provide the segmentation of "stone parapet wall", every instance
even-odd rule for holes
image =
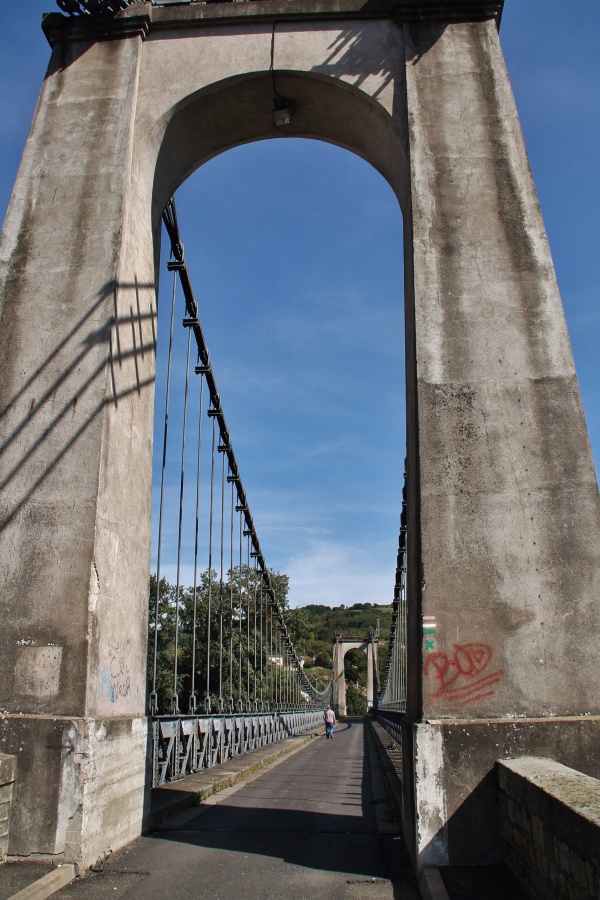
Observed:
[[[12,796],[16,770],[16,760],[14,756],[0,753],[0,864],[4,861],[8,850],[9,828],[9,824]]]
[[[549,759],[532,756],[498,762],[499,778],[499,819],[500,833],[505,845],[505,861],[524,886],[532,900],[594,900],[600,896],[600,780],[590,777]]]

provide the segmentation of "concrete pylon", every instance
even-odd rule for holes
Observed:
[[[377,647],[378,639],[369,637],[361,640],[353,638],[345,638],[340,635],[336,634],[333,647],[333,705],[338,710],[338,714],[343,717],[347,713],[344,659],[347,652],[353,649],[359,649],[367,654],[367,706],[372,706],[374,702],[375,690],[375,674],[374,667],[373,646]]]
[[[598,488],[555,274],[515,106],[495,27],[490,22],[420,26],[405,28],[411,176],[411,219],[409,323],[408,446],[408,706],[403,731],[405,830],[419,866],[498,860],[500,845],[496,823],[495,759],[524,754],[550,757],[590,775],[599,776],[600,670],[593,663],[600,624],[596,609],[600,590],[600,514]]]
[[[17,757],[9,855],[39,855],[86,865],[137,836],[143,824],[146,783],[146,648],[157,255],[160,215],[168,198],[195,168],[221,151],[257,139],[289,136],[324,139],[359,154],[388,179],[404,215],[408,461],[408,711],[404,727],[404,832],[417,865],[484,861],[498,857],[493,788],[494,759],[523,752],[545,755],[597,777],[600,734],[600,670],[593,664],[599,636],[600,521],[598,492],[570,348],[550,254],[498,38],[499,0],[422,1],[262,0],[258,3],[134,5],[114,16],[70,18],[54,13],[43,21],[53,51],[0,241],[0,519],[0,618],[0,752]],[[272,34],[279,94],[293,99],[296,111],[285,131],[272,121]]]

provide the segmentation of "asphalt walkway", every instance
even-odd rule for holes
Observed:
[[[294,900],[371,898],[375,900],[417,900],[420,895],[392,808],[388,804],[388,790],[371,738],[367,739],[362,720],[351,720],[337,725],[333,741],[319,736],[291,756],[246,783],[225,790],[164,822],[154,831],[108,861],[100,873],[90,873],[54,895],[57,900],[96,900],[109,897],[131,900],[172,900],[174,896],[210,897],[214,900]]]

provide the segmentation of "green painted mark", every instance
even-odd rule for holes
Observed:
[[[426,640],[425,644],[426,650],[434,651],[434,640],[432,639],[430,640]]]

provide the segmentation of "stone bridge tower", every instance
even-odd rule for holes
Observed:
[[[4,226],[0,248],[0,522],[0,642],[0,750],[17,759],[9,852],[16,856],[42,854],[87,865],[135,837],[143,827],[147,796],[146,658],[157,256],[160,216],[168,198],[198,166],[220,152],[249,141],[290,136],[323,139],[357,153],[388,179],[403,211],[405,284],[407,397],[409,697],[404,727],[405,836],[418,865],[492,860],[498,849],[493,820],[493,770],[495,758],[522,753],[539,753],[598,776],[600,678],[597,664],[600,531],[597,487],[560,296],[498,37],[502,0],[269,0],[206,4],[159,0],[98,17],[45,16],[43,27],[53,50]],[[278,97],[293,101],[294,115],[273,120]],[[436,626],[423,639],[423,615]]]
[[[351,650],[358,649],[366,653],[367,657],[367,706],[372,707],[378,687],[379,676],[377,658],[379,634],[374,631],[364,638],[344,637],[339,631],[334,635],[333,656],[333,703],[341,717],[346,715],[346,687],[344,661],[346,653]]]

